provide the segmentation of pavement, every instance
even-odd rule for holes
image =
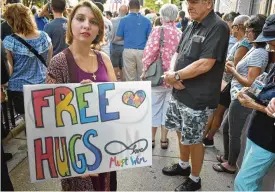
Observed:
[[[167,150],[162,150],[160,146],[160,135],[158,131],[156,141],[156,146],[153,152],[153,166],[148,167],[129,169],[117,172],[118,176],[118,191],[172,191],[184,181],[184,177],[178,176],[170,177],[163,175],[161,171],[163,167],[172,163],[173,162],[178,162],[178,156],[179,158],[178,150],[177,137],[175,132],[170,132],[168,136],[171,144]],[[25,133],[21,132],[20,134],[14,137],[4,145],[5,152],[11,152],[14,156],[12,160],[8,162],[8,167],[10,175],[15,191],[61,191],[60,180],[49,180],[44,182],[30,183],[30,178],[26,144],[27,144]],[[204,162],[201,174],[202,182],[202,187],[201,191],[233,191],[233,187],[234,175],[230,175],[228,174],[215,172],[212,168],[213,164],[217,163],[215,156],[223,152],[222,135],[221,131],[216,133],[215,140],[215,147],[211,148],[206,148]]]

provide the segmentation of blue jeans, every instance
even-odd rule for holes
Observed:
[[[247,140],[246,147],[242,164],[241,168],[236,178],[235,177],[234,187],[235,191],[260,191],[262,187],[263,179],[263,178],[271,168],[275,166],[275,154],[264,149],[257,145],[249,139],[247,137]]]

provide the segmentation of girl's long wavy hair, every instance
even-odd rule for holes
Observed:
[[[25,35],[28,35],[32,33],[36,30],[37,30],[37,26],[36,24],[33,16],[30,9],[22,4],[20,3],[16,3],[14,4],[9,4],[5,7],[5,11],[3,15],[3,16],[11,27],[13,31],[13,32],[18,33]]]

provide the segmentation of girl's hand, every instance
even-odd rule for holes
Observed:
[[[99,174],[86,174],[81,176],[82,178],[93,177],[98,177]]]
[[[87,80],[83,80],[79,83],[84,84],[88,84],[94,82],[89,79],[85,79]]]

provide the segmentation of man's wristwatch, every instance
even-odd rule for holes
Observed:
[[[175,81],[180,81],[180,76],[178,72],[177,73],[176,71],[175,76],[174,78],[177,80]]]

